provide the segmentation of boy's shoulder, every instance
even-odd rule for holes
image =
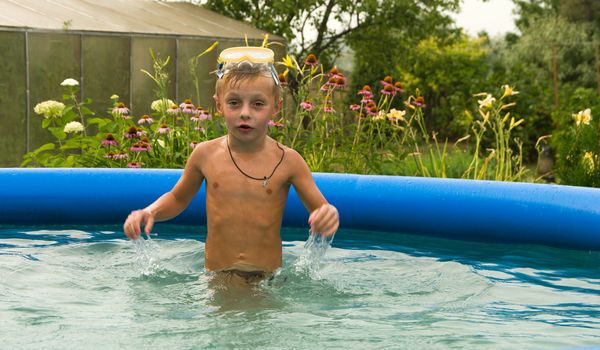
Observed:
[[[216,155],[221,148],[222,148],[224,137],[220,137],[205,141],[195,144],[194,149],[190,157],[192,160],[197,161],[203,160],[212,155]]]
[[[199,153],[202,152],[207,152],[214,151],[219,148],[221,148],[225,138],[225,136],[222,136],[217,138],[201,142],[195,145],[194,150],[194,151]]]

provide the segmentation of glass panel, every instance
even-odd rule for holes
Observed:
[[[27,142],[26,137],[27,128],[26,119],[26,73],[25,50],[25,32],[0,32],[0,77],[0,130],[0,167],[7,167],[18,166],[21,162],[23,154],[25,154]],[[34,114],[32,109],[30,114]]]
[[[176,76],[176,39],[141,37],[133,37],[132,42],[131,81],[132,81],[132,101],[131,106],[133,115],[137,117],[151,112],[150,105],[152,101],[156,99],[156,92],[157,87],[153,80],[140,70],[143,69],[154,75],[153,63],[149,53],[150,48],[154,53],[155,57],[164,60],[170,56],[170,61],[166,68],[167,73],[169,74],[170,82],[167,89],[168,98],[176,102],[176,90],[175,86]]]
[[[181,101],[188,98],[192,99],[193,103],[201,106],[205,108],[209,108],[213,105],[212,100],[214,90],[216,75],[213,73],[216,69],[218,51],[214,50],[204,55],[197,60],[195,66],[198,88],[196,88],[196,84],[191,65],[190,60],[203,52],[213,44],[213,41],[194,39],[180,39],[178,46],[178,61],[177,59],[179,81],[178,82],[178,94]]]
[[[119,100],[128,105],[130,104],[130,37],[106,36],[95,36],[89,35],[83,37],[82,47],[83,57],[83,77],[84,87],[83,94],[85,98],[91,98],[93,102],[90,108],[100,116],[108,116],[107,111],[112,107],[110,97],[114,94],[120,96]]]
[[[59,85],[65,78],[72,78],[81,82],[80,71],[81,44],[80,35],[74,34],[52,33],[29,33],[29,51],[30,93],[30,105],[32,109],[37,103],[51,99],[62,102],[63,87]],[[41,128],[41,118],[31,111],[28,126],[30,132],[29,149],[33,150],[46,142],[56,141],[49,132]]]

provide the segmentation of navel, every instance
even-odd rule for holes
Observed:
[[[273,191],[272,190],[272,189],[268,188],[266,191],[266,193],[270,195],[270,193],[271,195]]]

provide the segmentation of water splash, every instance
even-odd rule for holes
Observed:
[[[331,247],[335,234],[327,237],[318,233],[315,233],[309,230],[309,236],[304,246],[303,252],[297,261],[294,265],[296,271],[306,273],[313,278],[320,279],[319,269],[323,258],[328,248]]]
[[[159,262],[159,256],[160,248],[158,244],[151,239],[149,234],[145,240],[140,236],[138,239],[132,240],[136,253],[135,263],[138,269],[142,275],[147,276],[153,275],[157,272],[162,269],[162,268]]]

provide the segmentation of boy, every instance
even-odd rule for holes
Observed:
[[[214,98],[217,110],[224,118],[228,131],[226,136],[198,144],[190,156],[181,177],[171,191],[163,195],[145,209],[135,210],[128,216],[124,225],[124,232],[131,239],[137,239],[141,233],[141,224],[145,225],[146,235],[151,232],[154,222],[167,220],[176,216],[187,207],[205,180],[206,186],[207,235],[205,249],[205,268],[210,271],[220,272],[247,280],[254,280],[266,278],[282,265],[282,250],[280,232],[282,217],[290,186],[293,185],[299,197],[310,214],[308,221],[313,232],[328,236],[333,235],[339,226],[338,210],[327,202],[317,187],[306,163],[296,151],[281,145],[267,135],[269,121],[280,111],[282,103],[279,81],[273,67],[273,51],[267,48],[241,47],[222,51]]]

